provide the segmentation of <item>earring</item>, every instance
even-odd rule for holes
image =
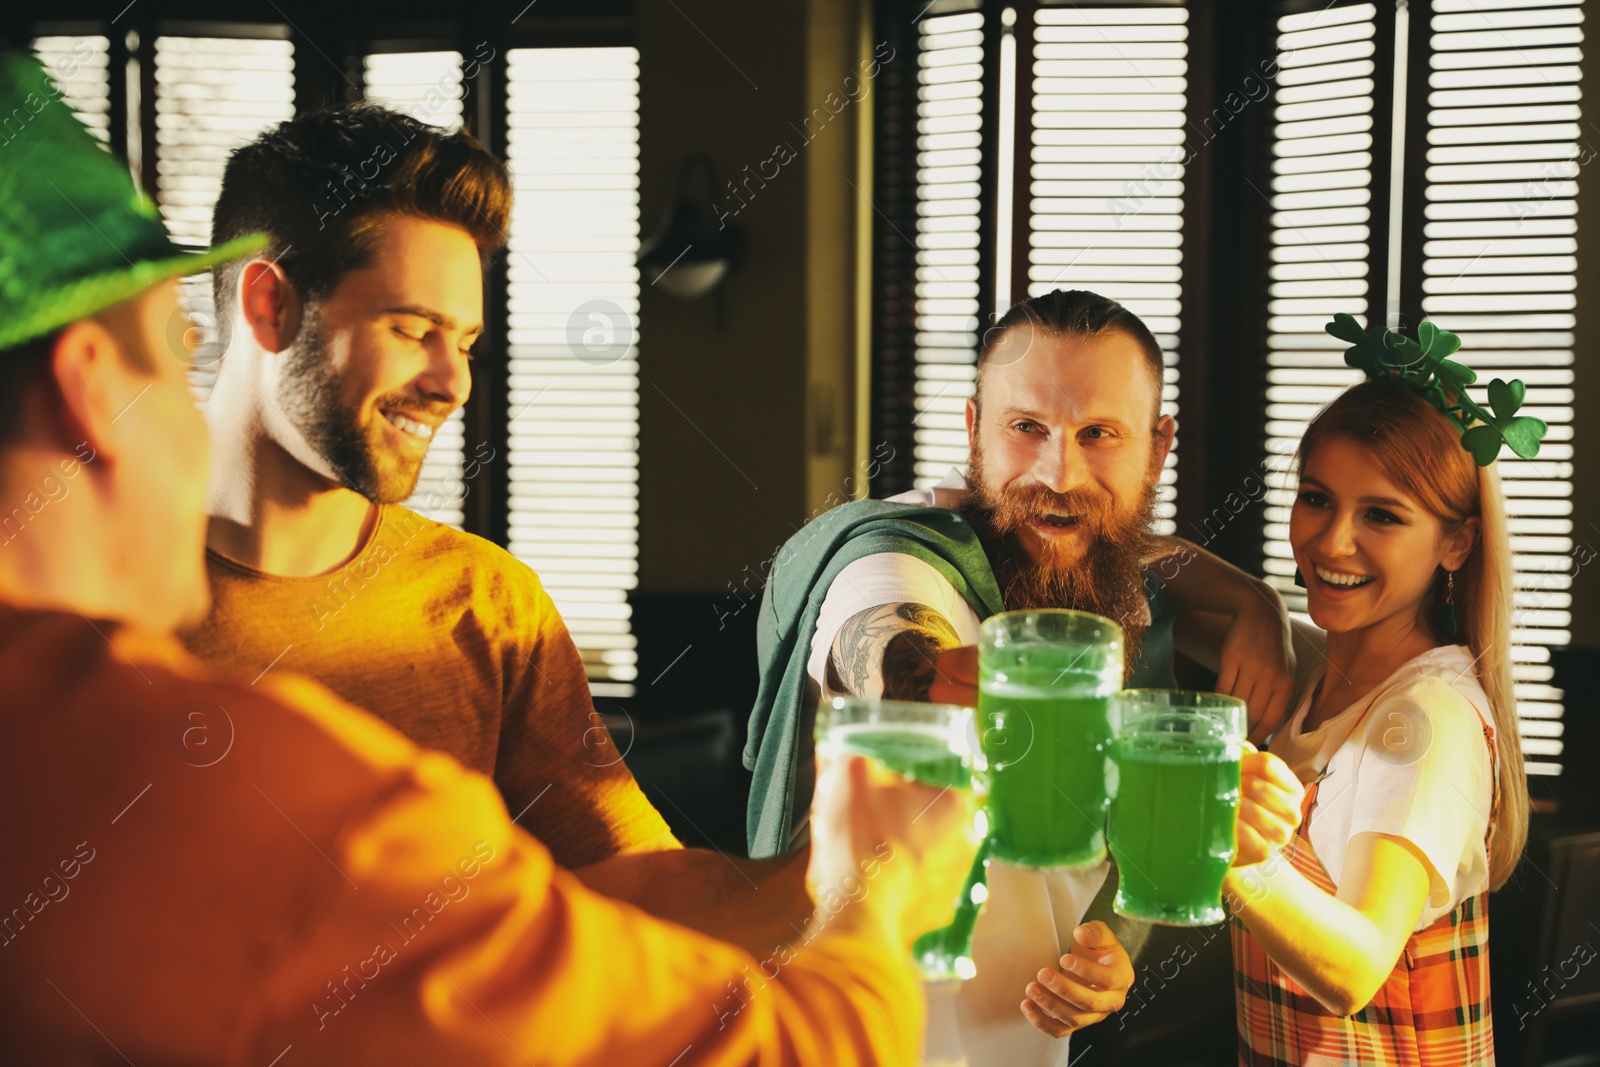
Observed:
[[[1453,571],[1447,571],[1447,588],[1445,606],[1444,623],[1449,635],[1453,637],[1457,635],[1458,629],[1455,615],[1453,593]]]
[[[1306,583],[1301,569],[1297,566],[1294,573],[1293,580],[1295,586],[1302,589],[1306,588]]]

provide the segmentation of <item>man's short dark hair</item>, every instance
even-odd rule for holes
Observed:
[[[976,394],[980,399],[984,368],[991,354],[1013,328],[1030,326],[1033,330],[1060,337],[1087,339],[1119,331],[1131,338],[1142,350],[1155,381],[1158,410],[1164,374],[1164,360],[1159,343],[1140,318],[1116,301],[1089,291],[1057,289],[1014,305],[987,331],[978,357]]]
[[[450,132],[370,103],[311,112],[282,123],[235,151],[227,163],[213,218],[213,244],[259,230],[270,234],[271,243],[261,255],[277,261],[304,301],[324,300],[347,272],[368,265],[381,228],[380,215],[397,214],[441,221],[462,228],[472,236],[484,261],[505,243],[512,195],[505,165],[465,132]],[[215,268],[221,350],[228,345],[228,312],[244,259]]]

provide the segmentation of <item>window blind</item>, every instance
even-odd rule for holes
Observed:
[[[109,41],[105,36],[83,35],[54,35],[37,37],[33,43],[34,51],[63,95],[65,100],[88,129],[103,143],[109,142]]]
[[[1575,556],[1572,516],[1573,333],[1576,313],[1576,197],[1582,133],[1579,87],[1583,12],[1580,0],[1531,3],[1506,0],[1434,0],[1430,36],[1422,307],[1428,318],[1461,336],[1464,357],[1479,375],[1473,398],[1487,406],[1484,388],[1492,378],[1522,378],[1528,385],[1522,412],[1544,419],[1552,427],[1537,458],[1523,461],[1505,448],[1496,463],[1505,491],[1514,565],[1513,670],[1526,766],[1530,774],[1560,774],[1562,692],[1553,686],[1548,647],[1569,643],[1572,575],[1587,559]]]
[[[508,254],[510,386],[509,390],[510,550],[538,572],[584,657],[594,695],[631,697],[638,667],[627,592],[636,586],[638,565],[638,369],[639,249],[638,52],[630,47],[513,49],[508,54],[508,157],[515,193]]]
[[[220,191],[222,174],[230,152],[269,126],[294,116],[293,50],[289,41],[283,39],[162,36],[155,39],[157,182],[155,197],[174,241],[194,250],[209,246],[212,210]],[[180,304],[190,316],[200,341],[191,351],[191,385],[201,398],[210,393],[220,356],[215,343],[215,317],[210,274],[184,278]]]
[[[1293,583],[1294,563],[1288,541],[1289,516],[1298,483],[1292,468],[1292,458],[1311,418],[1339,393],[1362,378],[1360,372],[1344,365],[1344,345],[1323,331],[1334,312],[1347,311],[1365,323],[1370,287],[1369,254],[1374,235],[1372,230],[1376,7],[1370,3],[1286,15],[1278,20],[1278,68],[1272,147],[1267,376],[1265,573],[1294,612],[1305,612],[1305,596]]]
[[[1404,219],[1403,240],[1421,239],[1421,277],[1398,279],[1402,285],[1420,285],[1422,313],[1462,337],[1463,351],[1481,379],[1473,394],[1481,404],[1490,379],[1520,377],[1529,385],[1523,411],[1547,420],[1552,429],[1537,459],[1525,462],[1506,450],[1497,465],[1506,492],[1514,571],[1512,658],[1527,770],[1534,775],[1560,774],[1562,694],[1553,684],[1548,649],[1570,640],[1571,576],[1587,559],[1573,537],[1571,494],[1576,245],[1576,184],[1580,162],[1579,74],[1582,11],[1576,0],[1436,0],[1423,39],[1426,55],[1404,57],[1426,65],[1425,167],[1404,180],[1422,188],[1422,219]],[[1267,444],[1268,462],[1279,469],[1268,497],[1266,567],[1293,610],[1304,610],[1304,595],[1290,584],[1294,565],[1286,538],[1295,485],[1288,463],[1310,417],[1362,375],[1343,365],[1342,344],[1321,332],[1332,312],[1370,307],[1372,250],[1395,237],[1372,232],[1372,205],[1379,192],[1372,157],[1374,90],[1398,72],[1375,67],[1376,7],[1358,4],[1286,16],[1279,21],[1280,68],[1273,165]],[[1392,246],[1388,261],[1402,262]]]
[[[983,311],[979,277],[981,124],[983,106],[983,14],[974,11],[929,16],[919,22],[918,84],[916,118],[916,230],[911,236],[916,247],[914,356],[916,409],[913,419],[914,479],[919,487],[941,480],[951,467],[966,467],[968,451],[963,411],[974,386],[978,327]]]
[[[1189,137],[1186,127],[1188,11],[1182,7],[1072,7],[1037,9],[1030,93],[1021,96],[1032,105],[1031,185],[1028,294],[1035,297],[1054,289],[1086,289],[1117,300],[1146,322],[1166,356],[1163,411],[1177,416],[1179,329],[1182,294],[1182,210]],[[1157,502],[1157,533],[1174,533],[1177,449],[1172,449],[1162,473]]]

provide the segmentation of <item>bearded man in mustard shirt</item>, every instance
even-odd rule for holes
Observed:
[[[751,927],[717,929],[758,951],[771,949],[809,907],[802,885],[803,855],[757,864],[680,846],[598,724],[580,655],[537,575],[501,547],[408,510],[433,434],[466,400],[472,386],[472,347],[483,332],[483,265],[504,245],[512,195],[505,166],[465,132],[448,132],[372,104],[304,114],[264,133],[229,157],[213,219],[214,241],[264,231],[266,248],[214,270],[222,357],[206,407],[215,453],[206,559],[214,605],[208,618],[179,636],[199,658],[254,677],[286,670],[305,674],[383,719],[419,745],[443,751],[495,781],[512,816],[593,886],[628,898],[656,914],[696,926],[707,904],[744,905]],[[673,851],[643,866],[626,856]]]

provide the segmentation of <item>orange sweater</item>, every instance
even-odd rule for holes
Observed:
[[[443,755],[420,750],[392,729],[309,682],[275,671],[251,685],[211,675],[168,638],[62,613],[22,612],[0,604],[0,722],[7,739],[0,766],[0,1004],[7,1005],[0,1059],[16,1063],[193,1062],[248,1065],[354,1064],[913,1064],[924,1011],[916,979],[903,954],[873,940],[826,935],[764,969],[745,953],[586,891],[511,821],[491,782]]]
[[[493,777],[513,817],[548,847],[559,865],[575,869],[668,837],[669,827],[643,794],[594,710],[581,658],[559,614],[533,571],[493,543],[392,505],[382,507],[367,541],[351,562],[331,573],[306,579],[268,575],[208,551],[213,607],[204,623],[179,637],[200,659],[248,679],[289,671],[311,677],[350,703],[371,712],[423,747],[448,753],[472,770]]]

